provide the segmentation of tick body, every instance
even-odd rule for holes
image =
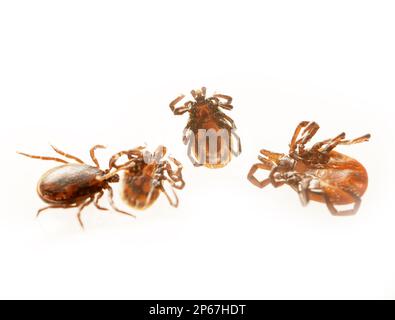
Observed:
[[[120,157],[127,156],[130,162],[135,164],[126,170],[125,169],[121,185],[121,194],[124,201],[133,208],[143,210],[152,206],[159,197],[161,193],[165,194],[170,203],[174,207],[178,207],[179,201],[174,189],[181,190],[186,186],[182,176],[182,166],[180,162],[173,158],[166,160],[164,158],[167,152],[165,147],[160,146],[153,154],[141,147],[131,150],[120,152],[111,159],[110,163],[110,167],[118,168],[117,162]]]
[[[236,125],[232,118],[225,114],[223,110],[232,111],[233,107],[231,104],[233,99],[229,96],[221,94],[216,94],[208,99],[206,96],[206,88],[204,87],[199,90],[193,90],[191,93],[194,99],[193,101],[189,101],[178,107],[177,106],[185,97],[183,94],[170,103],[170,107],[175,115],[182,115],[189,112],[189,120],[184,132],[183,142],[188,146],[188,155],[190,159],[195,166],[205,166],[209,168],[221,168],[226,166],[231,160],[233,155],[237,156],[241,154],[241,143],[240,139],[236,133]]]
[[[21,155],[35,159],[54,161],[64,164],[54,168],[45,173],[39,181],[37,188],[37,192],[40,198],[50,206],[39,210],[37,216],[47,209],[60,208],[68,209],[69,208],[79,208],[77,217],[81,227],[84,227],[81,217],[83,209],[93,203],[99,210],[109,210],[99,205],[99,200],[104,196],[104,190],[107,190],[109,194],[109,202],[112,208],[117,212],[131,216],[134,216],[118,209],[115,205],[113,199],[113,190],[110,184],[119,182],[121,177],[116,173],[126,167],[121,167],[114,171],[108,170],[102,171],[95,156],[95,150],[99,148],[105,148],[102,146],[95,146],[90,153],[95,166],[88,165],[78,158],[67,154],[53,147],[56,152],[67,158],[74,160],[77,163],[71,163],[59,158],[35,156],[21,153]]]
[[[334,150],[338,145],[350,145],[365,142],[371,138],[369,134],[353,140],[345,140],[346,135],[343,133],[334,138],[319,142],[309,148],[305,146],[313,138],[319,129],[317,123],[301,122],[296,130],[290,145],[290,150],[288,154],[275,153],[265,150],[261,150],[260,163],[253,165],[249,173],[248,178],[252,183],[260,188],[264,188],[270,183],[276,188],[287,184],[298,193],[303,205],[307,205],[311,201],[325,203],[332,214],[343,216],[356,214],[360,207],[362,197],[368,188],[368,175],[365,167],[356,160]],[[260,169],[270,171],[269,178],[260,181],[255,177],[256,172]],[[354,204],[352,209],[340,211],[335,206]]]

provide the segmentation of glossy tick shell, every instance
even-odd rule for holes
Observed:
[[[196,166],[204,166],[215,169],[224,167],[231,161],[233,156],[238,156],[241,152],[241,143],[240,139],[236,133],[236,125],[232,118],[225,114],[222,110],[233,110],[232,97],[220,94],[216,94],[210,98],[206,98],[206,88],[204,87],[199,90],[195,90],[191,91],[194,101],[187,101],[183,106],[177,108],[177,104],[183,100],[185,96],[183,95],[175,99],[169,106],[175,115],[180,115],[189,112],[189,120],[184,132],[183,142],[188,146],[188,155],[192,163]]]
[[[319,126],[314,122],[303,121],[299,124],[292,138],[288,154],[275,153],[265,150],[261,150],[260,163],[253,165],[248,175],[250,182],[262,189],[271,183],[275,188],[287,184],[298,193],[303,205],[307,205],[311,201],[325,203],[333,215],[352,215],[357,213],[361,204],[361,198],[365,193],[368,187],[368,175],[364,166],[354,159],[333,150],[340,145],[350,145],[365,142],[371,138],[369,134],[353,140],[345,140],[345,132],[332,139],[328,139],[317,143],[310,147],[306,146],[319,130]],[[261,181],[254,174],[259,170],[267,170],[271,172],[268,178]],[[352,209],[340,211],[334,206],[354,204]]]
[[[84,227],[81,217],[82,210],[93,203],[100,210],[109,210],[99,205],[99,201],[104,194],[104,190],[108,190],[110,206],[117,212],[134,217],[134,216],[117,208],[113,200],[113,190],[109,183],[116,183],[120,181],[119,175],[117,174],[120,170],[127,169],[129,164],[123,167],[121,166],[112,171],[112,167],[105,171],[101,170],[95,154],[96,149],[103,149],[105,146],[97,145],[90,149],[91,158],[95,166],[91,166],[86,164],[80,159],[64,152],[52,146],[53,150],[66,158],[71,159],[78,163],[70,163],[64,159],[52,157],[30,155],[25,153],[18,153],[24,156],[34,159],[49,161],[53,161],[64,164],[50,170],[43,175],[39,181],[37,187],[37,191],[40,198],[50,205],[39,210],[37,215],[46,210],[50,209],[61,208],[65,209],[72,208],[79,208],[77,217],[81,227]]]
[[[53,168],[43,175],[38,184],[37,191],[42,200],[48,203],[57,204],[80,203],[105,188],[106,182],[97,180],[96,177],[104,175],[103,171],[97,168],[88,165],[72,164],[68,164],[59,167]]]

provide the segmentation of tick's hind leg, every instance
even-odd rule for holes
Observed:
[[[372,135],[368,134],[363,136],[352,140],[344,140],[347,134],[343,133],[332,139],[325,140],[321,142],[316,144],[312,147],[311,151],[318,151],[326,153],[328,153],[335,149],[338,145],[350,145],[357,144],[369,141]]]
[[[328,139],[321,142],[316,143],[311,149],[311,152],[328,152],[334,149],[346,136],[346,134],[344,133],[342,133],[336,137],[332,139]],[[323,149],[321,149],[325,146],[327,146]],[[328,148],[330,147],[331,149],[329,150]]]
[[[100,193],[99,192],[96,198],[95,203],[94,203],[96,208],[103,211],[108,211],[108,209],[100,206],[99,203],[100,199],[103,197],[104,193],[102,190]]]
[[[311,122],[305,129],[302,134],[302,137],[297,141],[296,142],[296,147],[302,148],[303,149],[306,144],[315,136],[319,129],[320,128],[318,124],[314,122]]]
[[[371,135],[369,134],[367,134],[363,136],[352,140],[345,140],[340,142],[339,144],[342,145],[350,145],[357,144],[369,141],[371,137]]]
[[[276,153],[263,149],[259,152],[266,158],[264,158],[261,156],[258,157],[260,161],[262,161],[264,162],[268,160],[273,162],[276,163],[282,158],[286,155],[280,153]]]
[[[166,181],[170,184],[170,188],[172,192],[173,196],[173,198],[170,196],[168,192],[163,185],[163,182],[161,183],[160,190],[164,193],[170,204],[172,206],[175,208],[178,208],[179,204],[179,199],[174,189],[175,187],[175,183],[166,178],[163,180]]]
[[[185,186],[185,182],[183,179],[182,173],[183,167],[181,163],[177,160],[175,158],[169,157],[169,161],[170,159],[177,167],[176,171],[175,172],[168,161],[165,168],[170,178],[173,182],[173,187],[177,189],[182,190]]]
[[[196,167],[202,167],[203,165],[196,157],[195,159],[194,153],[192,149],[193,148],[195,148],[195,144],[196,142],[194,137],[189,137],[188,141],[185,143],[188,144],[187,154],[189,159],[191,160],[192,164]]]
[[[59,154],[67,158],[74,160],[79,163],[81,164],[85,164],[82,160],[76,157],[66,153],[58,149],[54,146],[51,145],[52,149]]]
[[[236,140],[237,150],[238,151],[234,151],[233,144],[233,139],[231,140],[232,152],[235,157],[237,157],[241,155],[242,151],[242,146],[241,139],[238,134],[236,134],[235,130],[231,130],[231,134],[234,139]]]
[[[127,212],[121,210],[117,208],[114,202],[114,195],[113,190],[109,185],[107,189],[108,190],[109,196],[109,201],[110,205],[115,211],[124,215],[130,216],[131,217],[136,218],[136,216]]]
[[[91,197],[84,203],[79,207],[79,212],[78,210],[77,218],[82,229],[84,229],[84,225],[81,218],[82,212],[85,208],[94,202],[94,197]]]
[[[41,214],[43,212],[50,209],[59,209],[61,208],[66,209],[75,208],[79,206],[76,204],[72,204],[68,205],[66,204],[64,205],[54,205],[48,206],[39,210],[38,211],[36,217],[38,218]]]
[[[362,202],[361,198],[355,195],[350,192],[343,190],[353,197],[354,201],[354,205],[353,209],[339,211],[331,201],[328,195],[325,195],[325,200],[328,208],[332,215],[337,216],[351,216],[356,214],[360,208]]]
[[[357,195],[353,192],[349,190],[343,188],[339,188],[337,192],[341,192],[345,193],[350,196],[354,201],[354,208],[347,210],[339,211],[335,206],[327,194],[325,194],[325,200],[329,210],[334,216],[351,216],[356,214],[361,206],[362,201],[360,196]]]

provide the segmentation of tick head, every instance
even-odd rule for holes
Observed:
[[[108,179],[108,183],[116,183],[120,182],[120,176],[117,174]]]
[[[202,89],[192,90],[191,93],[193,97],[196,101],[197,103],[201,103],[205,101],[206,99],[206,88],[204,87],[200,88]]]

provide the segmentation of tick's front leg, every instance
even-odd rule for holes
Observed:
[[[221,106],[225,106],[223,107],[229,106],[233,108],[231,105],[233,100],[234,99],[230,96],[222,94],[214,94],[213,97],[223,100],[225,101],[221,101]]]
[[[271,179],[269,178],[259,181],[255,176],[255,175],[258,170],[272,170],[272,165],[267,162],[268,163],[264,163],[254,164],[250,170],[250,171],[248,175],[248,179],[251,183],[260,188],[264,188],[265,187],[271,182]]]
[[[96,166],[96,167],[100,169],[100,165],[95,154],[95,151],[98,149],[106,149],[106,147],[102,145],[97,145],[93,147],[92,147],[90,151],[90,155],[92,160]]]
[[[177,104],[182,101],[185,97],[185,95],[178,96],[175,100],[170,103],[170,107],[174,115],[181,115],[189,111],[192,103],[191,101],[186,102],[183,106],[179,107],[177,107]]]

